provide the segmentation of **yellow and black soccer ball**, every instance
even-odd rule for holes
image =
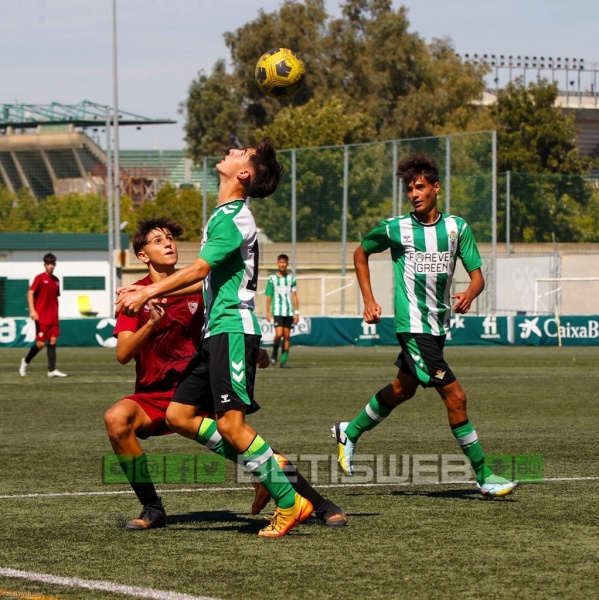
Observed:
[[[255,65],[255,79],[260,90],[272,98],[290,98],[302,87],[305,76],[305,68],[303,62],[293,50],[285,48],[275,48],[268,51],[261,56]]]

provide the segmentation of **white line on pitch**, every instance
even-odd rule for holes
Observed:
[[[157,600],[216,600],[216,599],[204,596],[194,596],[182,593],[163,591],[147,588],[122,585],[106,581],[87,580],[77,578],[63,577],[47,574],[31,572],[0,567],[0,576],[12,578],[16,578],[56,585],[87,589],[124,595]]]
[[[349,488],[372,487],[400,487],[446,485],[474,485],[473,481],[455,480],[457,481],[429,482],[409,482],[387,483],[343,483],[314,485],[315,488]],[[35,493],[15,495],[0,495],[0,499],[50,498],[55,497],[75,497],[120,495],[133,494],[133,490],[114,490],[112,491],[80,492],[46,493]],[[195,488],[161,489],[156,490],[161,494],[176,493],[194,493],[244,491],[253,490],[248,485],[239,487],[215,487]],[[589,477],[561,477],[545,478],[539,482],[530,482],[535,484],[551,482],[570,482],[599,481],[599,476]]]

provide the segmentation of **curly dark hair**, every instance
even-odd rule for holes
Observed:
[[[184,231],[184,227],[176,221],[174,221],[167,217],[158,217],[160,218],[148,219],[143,219],[138,221],[136,230],[132,238],[133,248],[136,255],[147,245],[147,237],[151,231],[158,229],[168,231],[176,238],[182,235]]]
[[[433,185],[439,182],[439,171],[434,159],[424,152],[413,152],[399,162],[396,173],[397,177],[401,178],[407,186],[417,177],[421,176]]]
[[[257,145],[251,144],[250,147],[256,151],[250,157],[251,164],[254,166],[255,173],[248,185],[246,189],[250,198],[264,198],[273,194],[277,189],[283,170],[283,165],[277,161],[276,152],[271,138],[264,138]]]

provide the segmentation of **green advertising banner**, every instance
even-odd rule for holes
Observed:
[[[518,345],[539,346],[586,346],[599,345],[599,316],[515,316],[515,337],[514,344]]]
[[[447,339],[447,345],[479,345],[580,346],[599,345],[599,316],[517,316],[513,317],[497,316],[470,316],[454,315],[451,320],[451,332]],[[392,317],[386,317],[374,325],[367,324],[359,317],[310,317],[302,318],[292,331],[293,345],[322,346],[397,346]],[[115,348],[116,341],[112,334],[115,323],[114,318],[97,318],[61,320],[58,346]],[[0,318],[0,347],[28,347],[35,341],[35,324],[31,319],[15,318]],[[262,318],[260,322],[263,346],[271,346],[274,336],[274,325]]]
[[[97,319],[91,318],[87,319],[60,320],[60,335],[57,346],[86,347],[100,347],[115,348],[116,340],[113,336],[113,331],[116,320],[112,318]],[[35,324],[33,320],[21,318],[0,318],[0,347],[30,347],[35,340]]]

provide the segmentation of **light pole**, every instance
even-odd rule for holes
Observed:
[[[119,125],[118,92],[117,41],[116,6],[116,0],[112,0],[112,39],[113,61],[113,126],[114,130],[113,141],[113,155],[114,167],[113,171],[114,189],[114,252],[117,258],[116,267],[116,285],[121,286],[122,252],[121,241],[120,188],[119,147]]]
[[[109,266],[109,306],[111,307],[112,303],[115,299],[116,282],[115,269],[115,261],[114,242],[115,238],[113,193],[112,158],[111,121],[110,111],[110,107],[106,106],[106,155],[107,177],[106,191],[107,197],[108,229],[108,244]]]

